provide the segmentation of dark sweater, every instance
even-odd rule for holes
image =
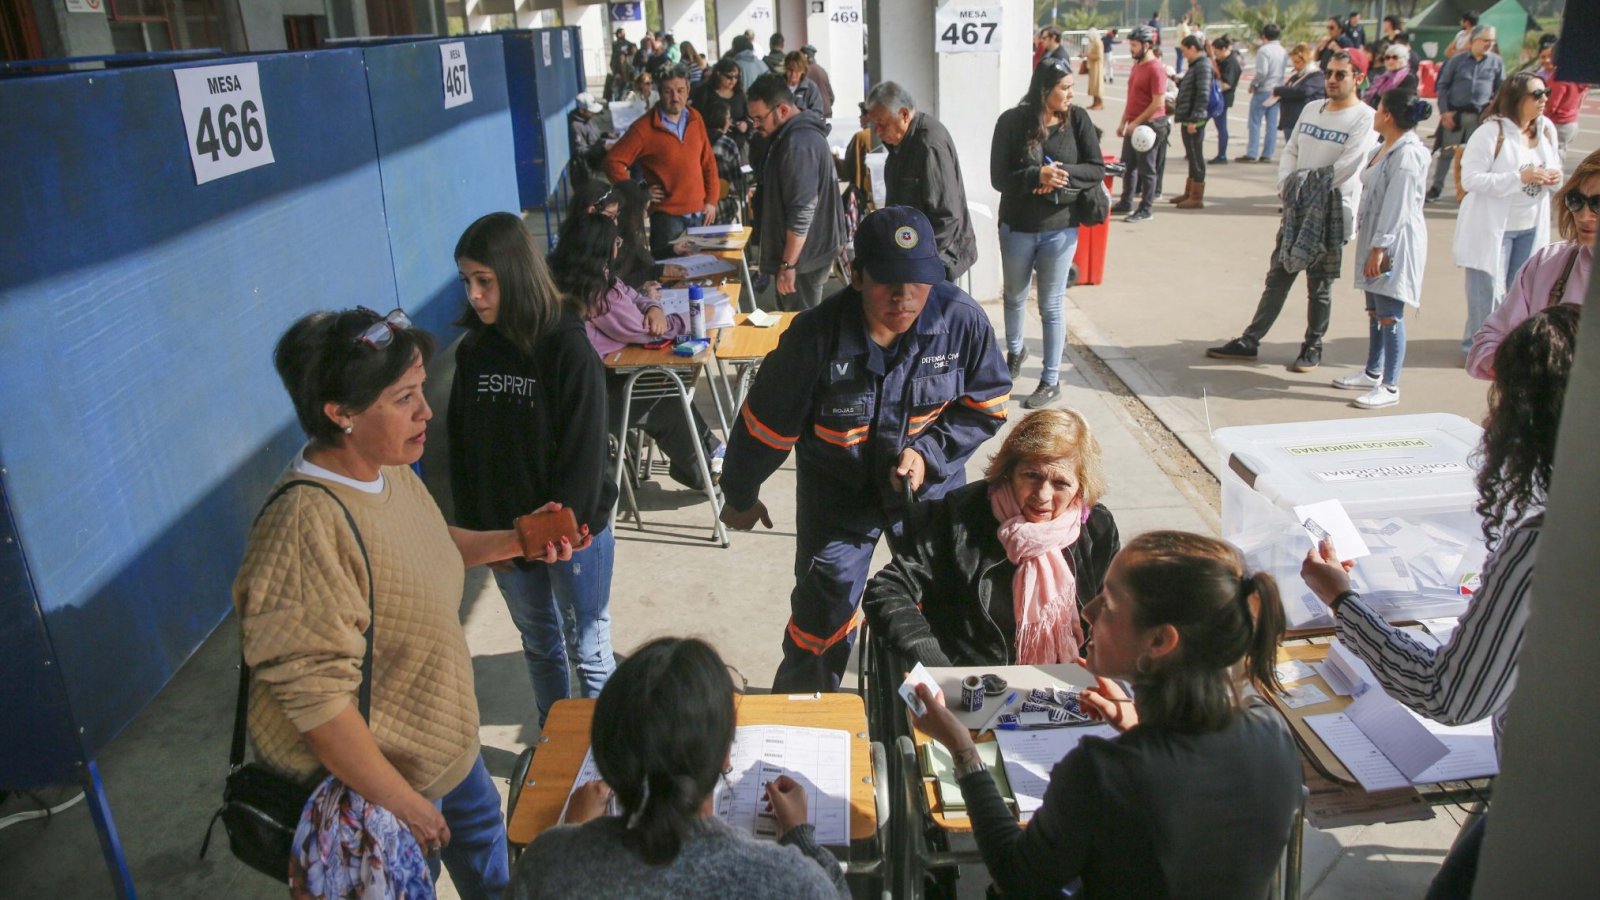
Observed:
[[[572,509],[578,521],[597,533],[607,526],[617,493],[608,462],[605,369],[586,337],[581,315],[567,308],[558,323],[538,342],[531,357],[522,353],[492,326],[476,328],[460,343],[447,418],[451,481],[457,525],[474,530],[509,529],[514,519],[552,500]]]
[[[1083,880],[1082,898],[1265,898],[1301,797],[1302,774],[1299,754],[1280,717],[1258,698],[1222,731],[1197,736],[1141,724],[1114,739],[1087,738],[1054,767],[1042,805],[1024,830],[1004,804],[989,773],[975,773],[960,780],[977,841],[995,885],[1006,898],[1055,897],[1077,877]]]
[[[1219,84],[1224,100],[1225,107],[1231,109],[1233,105],[1238,85],[1242,76],[1242,68],[1238,53],[1231,53],[1227,58],[1216,61],[1219,79]]]
[[[1067,123],[1051,131],[1041,144],[1030,144],[1029,136],[1038,126],[1036,115],[1026,107],[1018,106],[1003,112],[995,124],[991,150],[991,186],[1001,194],[999,221],[1015,231],[1034,233],[1060,230],[1078,225],[1075,207],[1076,192],[1097,186],[1104,176],[1104,157],[1099,146],[1099,137],[1087,111],[1073,106]],[[1047,157],[1063,165],[1069,176],[1069,186],[1043,195],[1032,193],[1039,183],[1039,172]]]
[[[969,269],[977,257],[976,239],[971,222],[956,147],[947,129],[929,114],[918,111],[898,145],[889,148],[884,174],[887,204],[912,206],[925,214],[932,225],[941,262],[945,265],[949,279],[954,280]]]
[[[782,258],[786,230],[806,237],[795,269],[806,273],[831,264],[844,240],[844,225],[834,161],[826,136],[826,124],[814,113],[800,112],[786,122],[773,134],[763,166],[760,218],[761,245],[760,262],[763,272],[777,272]]]

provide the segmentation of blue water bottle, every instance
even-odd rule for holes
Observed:
[[[705,339],[707,335],[704,308],[704,290],[699,284],[691,284],[688,289],[690,324],[692,336],[697,339]]]

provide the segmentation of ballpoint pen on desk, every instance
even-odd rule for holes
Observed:
[[[997,720],[1009,707],[1018,698],[1018,692],[1013,690],[1006,698],[995,710],[977,733],[979,737],[992,730]]]

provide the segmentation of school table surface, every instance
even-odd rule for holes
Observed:
[[[510,843],[524,846],[558,821],[590,743],[590,731],[595,702],[591,699],[558,700],[552,707],[507,826]],[[850,784],[850,834],[852,841],[873,839],[877,826],[871,747],[867,734],[866,709],[860,697],[850,694],[836,693],[816,695],[737,695],[737,725],[783,725],[844,730],[851,735]]]
[[[719,329],[716,344],[716,356],[723,361],[763,359],[775,349],[780,339],[793,322],[797,312],[777,312],[780,321],[771,326],[763,327],[747,324],[750,315],[741,312],[735,315],[735,325]]]

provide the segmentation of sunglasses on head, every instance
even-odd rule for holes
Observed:
[[[1563,202],[1567,210],[1574,214],[1578,214],[1586,207],[1591,214],[1600,215],[1600,194],[1594,195],[1587,195],[1575,190],[1570,190],[1563,195]]]
[[[412,322],[404,311],[398,307],[384,317],[375,311],[365,307],[357,307],[358,312],[366,313],[380,319],[358,333],[354,338],[355,342],[382,349],[392,342],[395,331],[412,328]]]
[[[1070,73],[1071,69],[1069,61],[1053,57],[1045,60],[1042,65],[1058,71]]]
[[[1547,100],[1551,94],[1550,89],[1536,89],[1528,93],[1529,97],[1537,101]]]

